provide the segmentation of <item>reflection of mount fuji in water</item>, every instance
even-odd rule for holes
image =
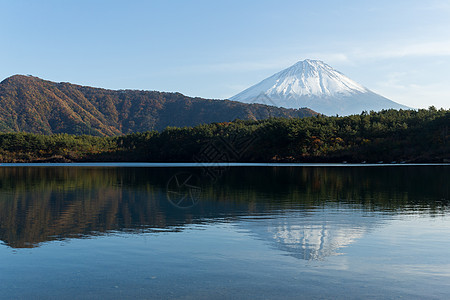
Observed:
[[[347,210],[328,208],[313,210],[307,213],[299,211],[291,211],[279,216],[246,222],[243,226],[254,235],[263,240],[268,242],[276,248],[285,252],[294,257],[307,260],[320,260],[328,256],[339,254],[342,249],[350,245],[360,238],[373,227],[377,225],[378,221],[374,216],[370,216],[360,210],[353,209]]]
[[[82,238],[113,232],[141,233],[151,231],[181,231],[193,224],[207,224],[228,220],[295,257],[306,259],[319,259],[337,253],[377,225],[378,219],[374,215],[379,212],[391,214],[405,213],[448,213],[448,181],[449,167],[399,167],[354,168],[350,167],[314,168],[230,168],[218,182],[213,184],[207,179],[201,190],[202,197],[198,205],[190,209],[177,209],[168,202],[166,192],[167,181],[181,169],[171,168],[128,168],[0,167],[0,243],[15,248],[37,247],[46,242],[71,238]],[[202,169],[182,169],[196,174],[202,178]]]

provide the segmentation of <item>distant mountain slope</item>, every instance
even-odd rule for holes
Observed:
[[[397,103],[375,93],[335,70],[330,66],[321,61],[308,59],[299,62],[290,67],[275,74],[255,85],[230,98],[230,100],[239,101],[245,103],[262,103],[269,104],[279,107],[292,108],[307,107],[324,114],[329,115],[343,115],[358,114],[364,111],[388,109],[392,108],[397,109],[408,109],[408,107]]]
[[[115,135],[152,130],[161,130],[168,126],[192,126],[204,123],[221,122],[230,121],[234,119],[262,119],[270,117],[304,117],[318,114],[309,109],[284,109],[258,104],[245,104],[238,102],[226,100],[214,100],[188,97],[178,93],[168,93],[152,91],[126,90],[111,90],[81,86],[68,83],[57,83],[30,76],[16,75],[6,79],[0,83],[0,132],[16,132],[20,131],[45,134],[60,133],[104,135]]]

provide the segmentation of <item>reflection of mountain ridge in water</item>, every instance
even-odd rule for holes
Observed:
[[[167,182],[174,174],[182,170],[201,174],[201,169],[108,168],[34,167],[0,167],[0,239],[8,246],[18,248],[39,246],[43,242],[61,239],[96,235],[111,231],[140,232],[151,229],[179,231],[191,224],[219,222],[226,218],[231,219],[258,214],[277,216],[266,225],[273,229],[260,233],[263,239],[272,241],[289,252],[296,247],[310,248],[311,253],[302,253],[303,257],[323,257],[358,238],[358,229],[362,232],[371,226],[360,221],[362,212],[381,211],[395,214],[406,211],[436,213],[447,212],[448,186],[448,168],[413,168],[409,167],[375,168],[231,168],[215,185],[208,181],[202,188],[202,199],[196,207],[186,210],[176,209],[168,203],[165,190]],[[339,211],[340,219],[333,219],[332,215],[321,216],[319,211],[328,212]],[[308,224],[303,222],[311,215],[316,215],[317,220]],[[299,215],[292,215],[293,211],[304,214],[306,219],[302,219]],[[318,236],[325,241],[321,245],[317,240]],[[343,221],[356,218],[347,225]],[[340,214],[348,212],[345,218]],[[333,230],[339,227],[343,232]]]
[[[276,248],[283,251],[296,258],[308,260],[320,260],[328,256],[339,254],[339,250],[352,244],[359,239],[372,228],[378,224],[378,219],[360,210],[350,209],[319,208],[314,210],[309,211],[307,215],[299,211],[291,211],[279,216],[245,222],[241,225],[247,230],[260,239],[268,242]]]

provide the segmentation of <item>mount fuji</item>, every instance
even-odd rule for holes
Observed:
[[[273,75],[253,86],[230,98],[232,100],[247,103],[261,103],[280,107],[291,108],[298,108],[307,107],[313,110],[326,115],[344,115],[359,114],[363,111],[378,111],[384,109],[408,109],[410,108],[395,102],[373,92],[344,75],[322,61],[306,59],[297,63],[292,66]]]

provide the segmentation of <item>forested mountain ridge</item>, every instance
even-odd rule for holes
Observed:
[[[280,108],[258,104],[247,104],[226,100],[216,100],[188,97],[178,93],[171,93],[152,91],[128,90],[110,90],[77,85],[68,83],[59,83],[43,80],[34,76],[14,75],[0,82],[0,132],[26,132],[42,134],[64,133],[75,134],[86,134],[102,136],[109,136],[163,129],[168,126],[192,126],[215,122],[226,122],[236,119],[259,120],[271,117],[301,117],[317,115],[314,111],[307,109],[290,109]]]

